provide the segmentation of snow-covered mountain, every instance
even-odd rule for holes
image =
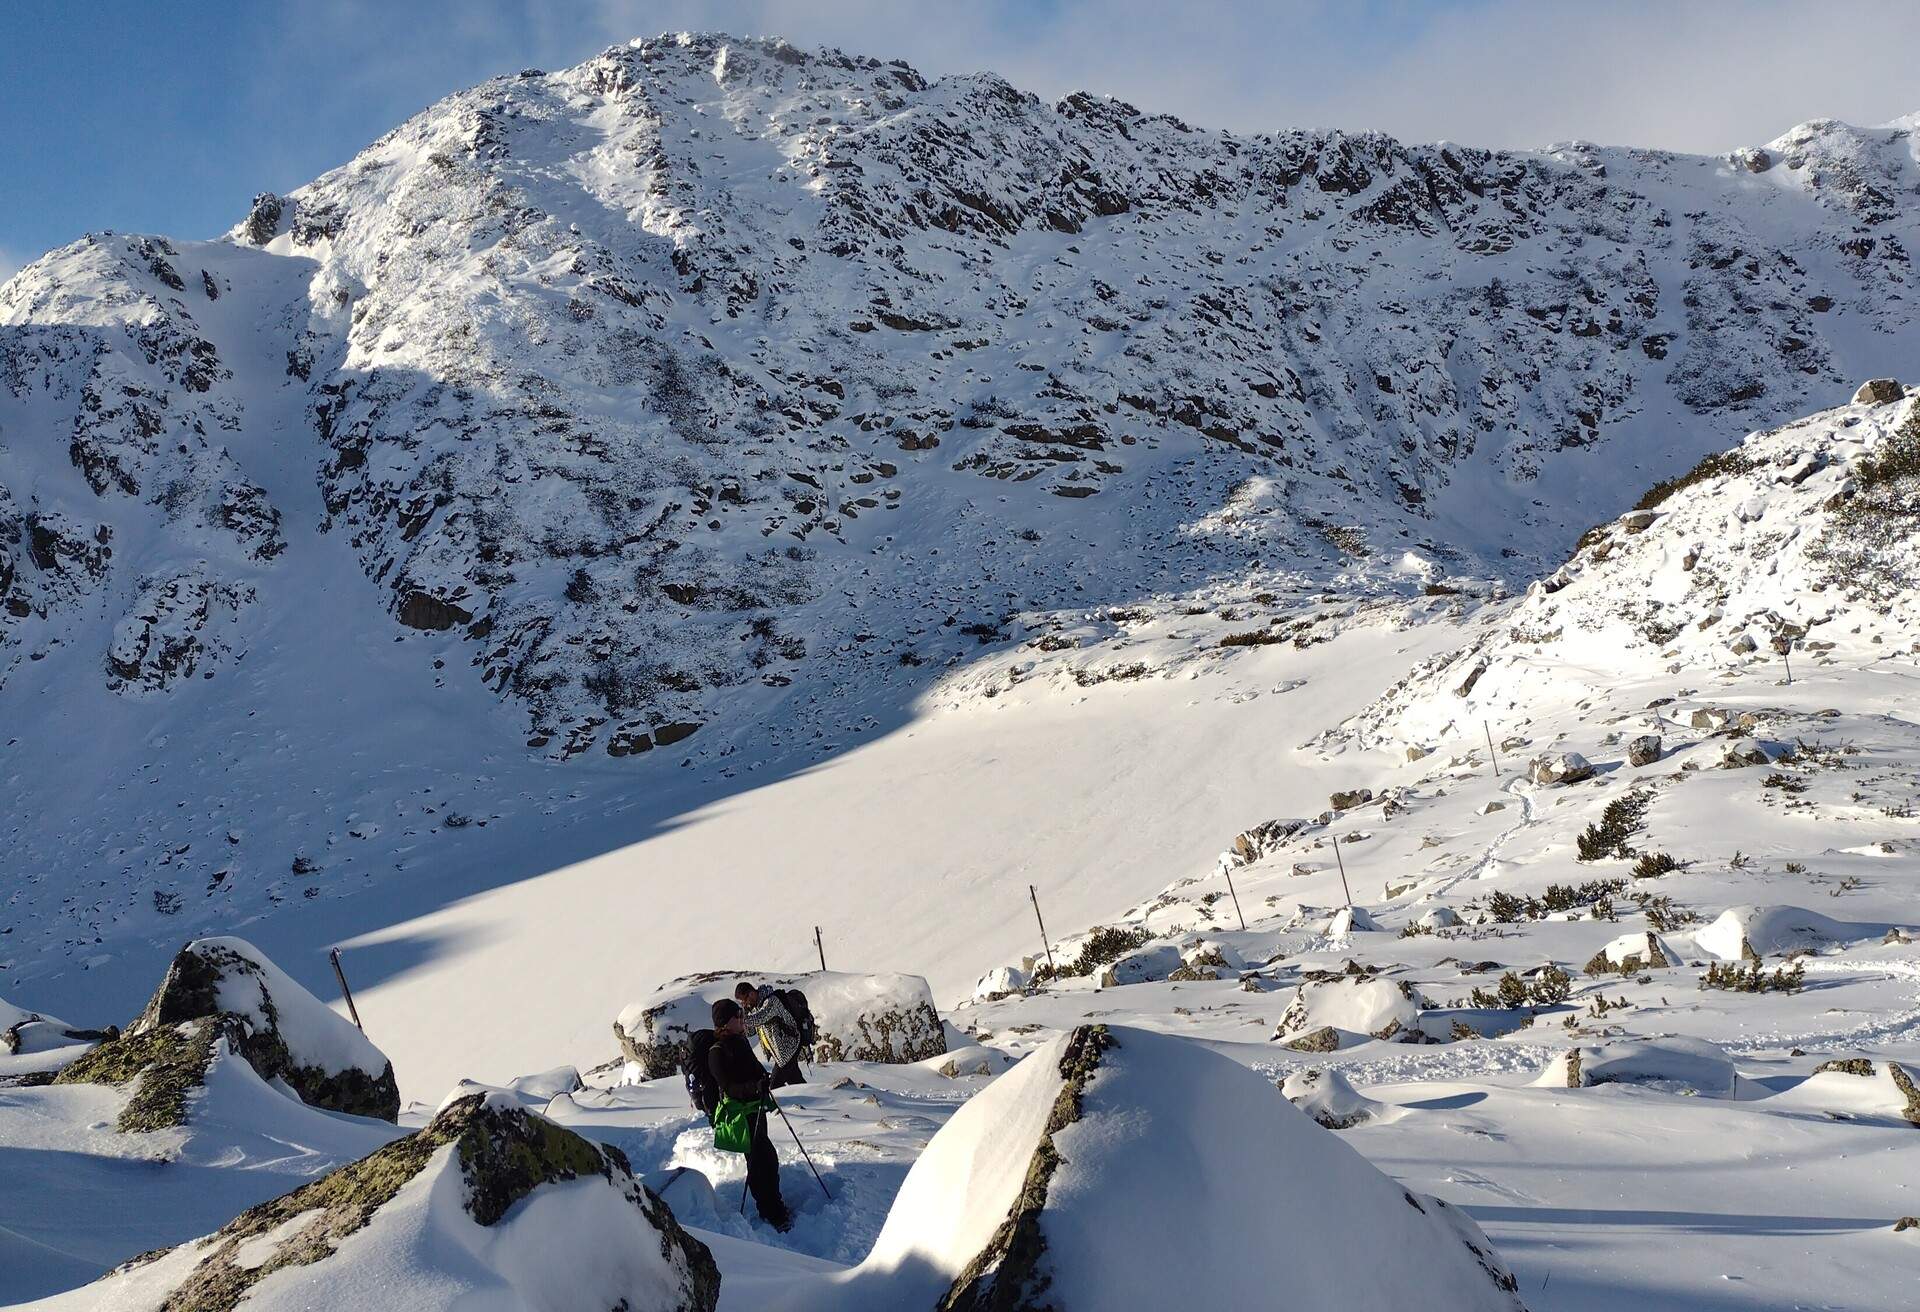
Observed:
[[[420,645],[524,712],[537,750],[635,752],[715,720],[736,727],[795,699],[963,653],[1030,614],[1187,588],[1211,576],[1293,571],[1316,580],[1414,548],[1443,570],[1522,577],[1618,500],[1766,420],[1800,412],[1915,345],[1911,131],[1815,123],[1727,160],[1574,145],[1531,156],[1317,131],[1237,138],[1083,94],[1051,106],[988,75],[928,81],[904,65],[722,36],[675,36],[615,49],[566,72],[500,78],[435,105],[345,165],[286,197],[267,195],[219,242],[98,235],[41,260],[4,292],[6,665],[54,654],[128,695],[161,694],[261,651],[266,615],[312,604],[292,535],[346,541],[364,579],[353,622],[366,631],[446,633]]]
[[[1514,155],[1321,132],[1233,138],[1082,95],[1050,107],[987,76],[927,82],[905,66],[723,37],[668,37],[463,92],[213,242],[98,235],[0,285],[0,783],[0,1296],[61,1306],[334,1302],[753,1309],[1258,1299],[1284,1286],[1306,1307],[1830,1306],[1904,1309],[1920,1269],[1910,1158],[1920,1149],[1915,687],[1920,635],[1920,423],[1912,278],[1916,119],[1868,130],[1822,121],[1720,160],[1578,146]],[[739,976],[809,989],[823,1038],[807,1083],[781,1092],[804,1163],[775,1129],[792,1231],[766,1226],[673,1071],[690,1028]]]
[[[304,189],[265,197],[218,241],[99,234],[33,263],[0,288],[0,706],[4,724],[6,918],[0,972],[11,988],[78,988],[81,1011],[129,1006],[184,936],[249,920],[305,983],[325,978],[315,946],[378,931],[388,946],[361,959],[378,984],[498,943],[497,926],[406,927],[479,893],[678,831],[701,807],[912,724],[918,708],[1042,705],[1063,714],[1096,685],[1124,685],[1216,648],[1370,631],[1339,692],[1293,742],[1345,715],[1456,635],[1396,634],[1553,568],[1583,530],[1747,432],[1843,399],[1861,377],[1899,371],[1920,341],[1912,292],[1914,128],[1811,124],[1725,159],[1576,145],[1528,155],[1322,131],[1234,137],[1082,94],[1051,106],[988,75],[928,81],[904,65],[724,36],[673,36],[617,48],[570,71],[507,76],[447,99]],[[923,962],[963,893],[1087,845],[1036,820],[957,857],[949,828],[771,827],[728,856],[808,887],[808,907],[874,966],[923,972],[948,989],[978,961]],[[709,966],[688,943],[717,853],[693,849],[617,867],[639,928],[595,948],[597,991],[638,960],[656,980]],[[1164,853],[1213,829],[1213,814],[1176,818],[1165,778],[1140,774],[1133,798],[1176,827],[1151,847],[1102,825],[1109,874],[1061,895],[1082,922],[1165,881]],[[999,786],[1048,816],[1127,815],[1107,790],[1108,739],[1066,739],[1053,775]],[[1272,778],[1201,779],[1235,725],[1207,711],[1154,759],[1223,808],[1272,787]],[[940,799],[941,780],[863,764],[861,792],[794,802],[807,815]],[[802,911],[735,885],[740,933],[754,950],[789,942]],[[853,911],[895,891],[896,861],[927,880],[901,925],[869,931]],[[982,770],[1003,731],[979,720],[961,757]],[[1009,947],[1004,913],[979,910],[982,951]]]

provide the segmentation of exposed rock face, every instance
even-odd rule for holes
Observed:
[[[249,1209],[208,1237],[135,1259],[92,1287],[104,1304],[160,1311],[228,1312],[247,1303],[252,1290],[275,1272],[301,1270],[302,1288],[317,1306],[347,1305],[365,1299],[365,1273],[355,1265],[362,1248],[344,1241],[371,1228],[387,1244],[409,1242],[383,1212],[413,1181],[445,1172],[459,1175],[459,1192],[435,1190],[431,1207],[456,1198],[463,1211],[438,1214],[429,1229],[445,1235],[467,1225],[497,1233],[493,1241],[472,1240],[472,1256],[443,1273],[446,1255],[422,1243],[416,1268],[435,1277],[421,1282],[418,1307],[453,1308],[462,1288],[512,1291],[524,1306],[557,1306],[559,1290],[515,1283],[554,1272],[553,1255],[578,1246],[573,1262],[582,1284],[573,1294],[639,1312],[713,1312],[721,1277],[709,1250],[679,1225],[669,1208],[633,1177],[627,1159],[615,1148],[598,1146],[536,1114],[481,1094],[456,1099],[423,1128],[280,1198]],[[615,1235],[614,1250],[588,1251],[588,1239],[563,1226],[524,1240],[513,1228],[535,1223],[540,1209],[530,1206],[511,1227],[502,1226],[513,1206],[556,1184],[596,1179],[606,1187],[594,1203],[614,1224],[579,1227],[582,1235]],[[544,1249],[545,1263],[515,1263],[506,1253],[523,1245]]]
[[[1527,776],[1531,782],[1544,786],[1552,786],[1580,782],[1593,776],[1594,768],[1581,754],[1570,752],[1539,757],[1530,763]]]
[[[681,1070],[692,1031],[711,1027],[711,1002],[732,996],[736,983],[746,981],[773,988],[797,988],[806,994],[820,1035],[813,1053],[802,1055],[813,1061],[917,1062],[947,1052],[945,1033],[925,978],[890,974],[858,975],[833,972],[787,975],[732,971],[703,973],[670,981],[647,999],[624,1008],[613,1028],[624,1055],[653,1079]]]
[[[190,942],[175,958],[144,1011],[121,1032],[62,1070],[55,1082],[132,1086],[133,1094],[119,1121],[122,1131],[147,1131],[183,1123],[190,1092],[202,1083],[219,1043],[251,1065],[263,1080],[283,1080],[305,1103],[328,1110],[395,1121],[400,1100],[392,1065],[352,1024],[340,1018],[241,939],[221,938]]]
[[[1867,381],[1860,386],[1852,398],[1853,404],[1888,404],[1904,399],[1904,389],[1897,379],[1889,378],[1875,378]]]
[[[1250,864],[1276,851],[1294,834],[1306,825],[1307,821],[1298,819],[1272,819],[1236,835],[1231,851],[1234,858],[1242,864]]]
[[[1332,811],[1341,812],[1357,808],[1371,801],[1374,796],[1372,789],[1362,788],[1353,790],[1336,792],[1330,795],[1329,802]]]
[[[1659,735],[1649,734],[1636,736],[1629,742],[1627,757],[1629,764],[1636,767],[1641,767],[1655,763],[1660,759],[1663,749],[1663,742]]]
[[[1039,1308],[1051,1279],[1044,1270],[1047,1244],[1041,1225],[1051,1180],[1062,1159],[1053,1137],[1081,1119],[1083,1093],[1113,1039],[1105,1025],[1084,1025],[1073,1030],[1057,1061],[1061,1085],[1028,1166],[1024,1182],[1005,1219],[970,1263],[962,1270],[936,1308],[936,1312],[991,1312],[996,1309]]]

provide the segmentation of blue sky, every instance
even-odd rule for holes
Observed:
[[[413,111],[496,72],[566,66],[628,37],[690,27],[778,35],[908,61],[930,74],[990,68],[1045,96],[1085,88],[1237,131],[1311,125],[1374,128],[1412,139],[1530,147],[1573,137],[1710,152],[1760,142],[1812,116],[1876,123],[1920,108],[1912,51],[1920,46],[1920,5],[1872,0],[1555,3],[1550,0],[1186,0],[973,0],[962,6],[864,0],[308,0],[295,4],[216,4],[207,0],[0,0],[0,276],[40,252],[101,227],[204,238],[231,226],[257,190],[288,190],[346,159]]]

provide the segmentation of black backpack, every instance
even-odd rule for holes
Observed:
[[[808,1001],[804,993],[797,988],[777,989],[776,994],[794,1019],[798,1028],[802,1054],[810,1058],[818,1036],[817,1026]]]
[[[713,1029],[702,1029],[690,1033],[687,1062],[683,1069],[689,1099],[694,1107],[711,1119],[720,1101],[720,1090],[711,1072],[708,1056],[718,1038]]]

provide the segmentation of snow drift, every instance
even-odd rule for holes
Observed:
[[[817,1306],[870,1309],[938,1306],[951,1309],[1181,1307],[1203,1290],[1209,1306],[1267,1307],[1284,1289],[1287,1305],[1307,1309],[1419,1307],[1439,1312],[1519,1309],[1513,1279],[1474,1222],[1442,1202],[1408,1192],[1291,1106],[1267,1080],[1194,1042],[1139,1030],[1082,1025],[1035,1052],[957,1111],[910,1170],[871,1255]]]
[[[778,989],[797,988],[806,994],[819,1034],[811,1060],[911,1063],[946,1052],[945,1034],[926,979],[913,975],[819,972],[797,975],[779,975],[749,971],[706,972],[673,980],[646,999],[623,1008],[613,1027],[624,1054],[650,1079],[681,1070],[691,1032],[710,1027],[712,1002],[732,996],[737,982],[746,981]]]

